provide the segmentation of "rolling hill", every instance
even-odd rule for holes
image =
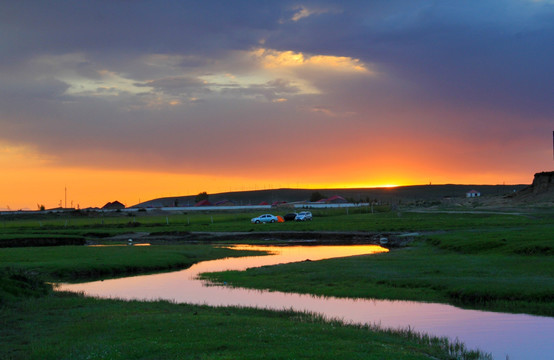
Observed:
[[[264,190],[233,192],[228,192],[209,194],[209,200],[212,204],[226,200],[230,201],[237,205],[255,205],[265,202],[269,204],[279,201],[292,202],[308,201],[314,192],[319,192],[325,197],[338,195],[355,202],[362,202],[375,201],[385,203],[435,202],[447,199],[464,199],[467,191],[474,190],[480,192],[482,197],[500,197],[513,194],[527,187],[527,185],[460,185],[448,184],[446,185],[427,185],[405,186],[390,188],[363,188],[347,189],[343,188],[329,189],[295,189],[287,188]],[[167,197],[154,199],[137,204],[131,207],[179,207],[194,206],[196,195],[188,195],[184,196]]]

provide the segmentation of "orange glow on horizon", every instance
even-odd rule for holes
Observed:
[[[193,195],[205,191],[209,194],[244,191],[263,190],[286,188],[316,189],[351,188],[392,188],[404,186],[429,184],[429,182],[418,178],[398,180],[390,183],[384,181],[374,182],[296,182],[283,178],[274,178],[270,180],[266,178],[205,175],[193,175],[124,170],[43,167],[39,166],[11,171],[10,177],[0,177],[0,188],[10,190],[2,192],[0,209],[23,210],[36,210],[38,205],[44,205],[47,209],[61,206],[85,208],[90,207],[101,207],[108,202],[117,200],[128,206],[156,198]],[[458,181],[437,181],[432,184],[456,183],[461,184],[499,184],[499,181],[471,181],[468,175],[458,174]],[[65,190],[67,186],[67,203],[65,203]],[[492,175],[489,180],[498,178]]]
[[[399,186],[420,185],[425,183],[407,181],[400,185],[395,184],[323,183],[304,184],[300,183],[293,184],[275,179],[265,182],[259,179],[250,179],[201,175],[186,175],[150,172],[60,168],[56,169],[48,169],[20,171],[9,179],[0,178],[0,187],[11,190],[2,194],[0,209],[23,210],[36,210],[38,205],[45,205],[46,209],[61,206],[85,208],[90,207],[101,207],[108,202],[117,200],[128,206],[156,198],[193,195],[205,191],[209,194],[244,191],[265,190],[284,188],[318,189],[357,188],[394,188]],[[67,186],[67,203],[65,203],[65,190]]]
[[[11,172],[12,176],[0,178],[0,188],[10,190],[2,193],[0,209],[21,210],[36,210],[40,204],[48,209],[64,206],[78,208],[101,207],[108,202],[117,200],[128,206],[157,198],[165,197],[195,195],[203,191],[213,194],[215,193],[274,189],[281,188],[299,188],[308,189],[341,188],[394,187],[398,185],[330,183],[292,183],[276,179],[269,181],[231,177],[224,177],[205,175],[188,175],[154,172],[61,168],[51,168],[33,167]]]
[[[392,184],[387,184],[383,185],[377,187],[388,188],[394,188],[399,186],[400,185]]]
[[[51,158],[24,148],[0,147],[0,167],[7,176],[0,176],[0,210],[36,210],[40,204],[48,209],[63,206],[78,208],[101,207],[107,203],[117,200],[128,206],[157,198],[193,195],[205,191],[209,194],[284,188],[315,189],[350,188],[391,188],[402,186],[431,184],[500,184],[504,183],[521,184],[530,183],[532,174],[518,174],[500,175],[496,173],[470,173],[463,169],[445,174],[433,168],[429,168],[418,172],[414,164],[407,160],[405,165],[399,165],[396,159],[387,166],[385,159],[374,165],[381,170],[360,168],[356,163],[344,163],[336,166],[335,171],[329,172],[327,168],[290,168],[288,172],[245,170],[241,176],[235,176],[223,173],[219,174],[181,174],[150,170],[122,170],[68,167],[55,166]],[[337,179],[348,179],[351,181],[337,181]],[[67,187],[67,201],[65,191]]]

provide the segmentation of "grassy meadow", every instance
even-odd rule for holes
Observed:
[[[120,359],[189,358],[193,359],[262,358],[467,359],[487,358],[482,354],[465,350],[462,345],[406,331],[393,332],[326,321],[316,315],[231,308],[217,308],[167,303],[90,299],[79,295],[53,292],[45,281],[80,281],[183,268],[199,261],[224,257],[249,255],[209,245],[178,242],[170,245],[85,247],[80,246],[5,247],[0,250],[0,354],[7,359]],[[113,244],[126,242],[111,240],[110,236],[142,232],[156,234],[204,231],[265,231],[363,231],[379,233],[419,232],[419,236],[405,248],[396,249],[384,254],[289,264],[248,270],[205,275],[211,279],[241,286],[279,290],[348,297],[404,299],[449,303],[464,307],[554,316],[554,265],[553,258],[554,210],[542,208],[522,214],[476,213],[458,212],[431,213],[400,210],[358,208],[354,209],[315,210],[312,222],[254,225],[248,220],[261,213],[208,213],[157,215],[137,214],[130,216],[123,213],[102,217],[79,214],[0,218],[0,244],[5,241],[11,244],[45,238],[76,238],[89,242]]]
[[[461,211],[454,213],[425,213],[402,211],[391,211],[389,206],[379,206],[372,209],[368,207],[333,209],[311,209],[316,220],[309,222],[292,222],[269,224],[251,224],[250,219],[265,212],[281,215],[291,211],[286,209],[279,210],[250,212],[230,212],[208,213],[192,212],[187,214],[171,213],[160,215],[151,215],[145,212],[124,213],[120,212],[107,213],[103,216],[97,213],[89,213],[82,211],[76,211],[72,213],[17,216],[12,217],[0,216],[0,245],[4,242],[13,242],[13,246],[25,240],[46,238],[91,240],[98,241],[112,236],[140,232],[155,234],[186,232],[238,232],[273,231],[354,231],[386,232],[441,231],[460,229],[468,230],[493,228],[527,226],[529,222],[529,216],[499,214],[492,212],[474,213]],[[548,222],[542,215],[537,223]]]
[[[437,214],[427,213],[380,214],[374,218],[373,229],[379,231],[417,231],[422,233],[409,246],[383,254],[289,264],[252,269],[242,272],[213,273],[204,275],[206,279],[238,286],[331,296],[427,301],[453,304],[457,306],[486,310],[554,316],[554,217],[552,211],[541,210],[534,213],[524,215],[448,213]]]
[[[270,266],[239,272],[235,271],[205,274],[205,278],[215,282],[223,282],[235,286],[277,290],[288,292],[305,293],[329,296],[408,300],[447,303],[462,307],[486,310],[554,316],[554,263],[551,256],[543,255],[493,254],[475,253],[471,254],[439,249],[423,239],[408,247],[381,254]],[[442,237],[438,234],[433,239]]]
[[[227,257],[247,256],[259,252],[239,251],[207,245],[168,245],[166,246],[68,246],[30,247],[5,248],[0,251],[0,263],[3,268],[16,272],[35,274],[39,275],[43,279],[50,282],[76,282],[142,274],[150,272],[168,271],[187,268],[197,262]]]
[[[0,317],[3,325],[0,329],[0,352],[2,359],[193,359],[376,359],[422,360],[427,359],[478,359],[487,357],[475,351],[467,351],[462,344],[449,342],[445,339],[432,338],[409,331],[384,331],[366,326],[352,326],[333,321],[326,321],[315,315],[285,311],[277,312],[243,308],[219,308],[162,302],[152,302],[102,300],[58,293],[52,295],[25,299],[0,308]]]

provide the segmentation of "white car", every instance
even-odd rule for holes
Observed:
[[[275,216],[271,214],[265,214],[251,219],[251,222],[254,223],[258,224],[261,223],[274,223],[278,221],[278,218]]]
[[[298,214],[295,219],[295,221],[311,221],[312,219],[312,213],[308,211],[304,211],[299,213]]]

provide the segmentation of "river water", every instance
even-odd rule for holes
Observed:
[[[83,292],[87,295],[108,298],[151,300],[165,299],[177,302],[218,306],[239,306],[264,308],[280,310],[289,309],[319,313],[328,317],[354,323],[377,324],[387,328],[410,328],[417,331],[460,340],[470,349],[478,349],[492,354],[495,359],[532,359],[539,360],[554,359],[554,318],[517,314],[498,313],[472,310],[466,310],[443,304],[365,299],[351,299],[327,297],[216,286],[197,279],[200,273],[230,270],[244,270],[248,268],[292,262],[377,253],[387,250],[377,246],[366,245],[342,246],[289,246],[285,247],[240,245],[233,248],[270,251],[273,255],[232,258],[201,262],[181,271],[76,284],[61,284],[57,290]]]

